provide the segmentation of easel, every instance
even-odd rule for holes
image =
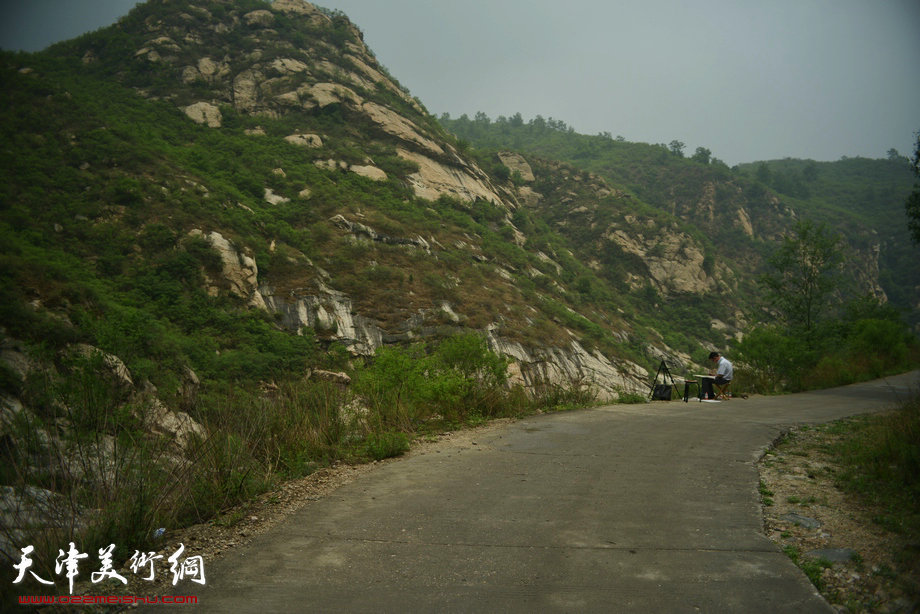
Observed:
[[[649,394],[649,400],[655,399],[658,400],[671,400],[671,396],[673,388],[676,384],[665,361],[663,359],[659,366]],[[663,378],[660,387],[657,382],[659,377]],[[667,392],[665,393],[662,387],[667,387]]]

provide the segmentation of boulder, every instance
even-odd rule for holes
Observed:
[[[285,137],[284,140],[292,144],[305,147],[314,148],[319,148],[323,147],[323,142],[320,136],[315,134],[293,134]]]
[[[290,198],[285,197],[274,193],[272,189],[265,187],[264,190],[264,195],[263,197],[265,201],[271,204],[276,205],[288,202],[290,201]]]
[[[380,168],[370,165],[351,165],[349,168],[350,171],[363,177],[376,181],[387,181],[387,174]]]
[[[170,411],[157,397],[147,396],[146,427],[150,432],[166,436],[182,450],[186,450],[195,440],[203,440],[208,436],[205,428],[184,411]]]
[[[218,107],[212,104],[205,102],[198,102],[180,109],[191,119],[197,123],[206,125],[213,128],[217,128],[221,127],[222,115]]]
[[[535,178],[528,162],[519,154],[511,152],[499,152],[498,155],[503,165],[507,167],[512,172],[518,172],[524,182],[534,182]]]

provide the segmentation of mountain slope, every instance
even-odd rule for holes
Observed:
[[[525,200],[536,194],[514,184],[499,159],[477,161],[387,75],[362,43],[360,32],[341,15],[329,15],[303,2],[214,2],[147,2],[114,26],[53,47],[46,54],[3,54],[4,137],[3,230],[4,323],[8,334],[31,344],[86,342],[122,358],[133,372],[164,389],[173,389],[188,366],[208,381],[264,379],[297,372],[329,358],[319,350],[336,340],[354,354],[369,355],[381,344],[433,337],[470,329],[487,332],[494,347],[518,359],[522,382],[587,380],[606,398],[642,385],[649,362],[643,325],[631,320],[638,301],[607,289],[601,275],[578,259],[569,239],[537,218],[530,237],[515,225],[530,219]],[[604,182],[571,198],[584,182],[574,172],[545,167],[555,192],[547,200],[593,201]]]
[[[916,251],[907,234],[903,203],[913,183],[904,160],[845,159],[831,164],[789,159],[741,166],[731,169],[703,149],[687,159],[663,145],[632,143],[605,135],[591,136],[576,134],[562,122],[540,118],[525,122],[518,116],[493,121],[481,113],[475,119],[442,117],[440,121],[454,133],[478,147],[497,149],[512,148],[526,154],[567,161],[618,185],[660,213],[668,213],[704,235],[712,257],[740,268],[741,277],[749,279],[762,270],[763,256],[775,249],[776,241],[791,229],[798,218],[825,222],[845,239],[849,274],[857,284],[854,293],[868,293],[890,301],[917,323],[917,307],[920,303],[920,271],[916,265]],[[757,294],[755,287],[744,292]]]
[[[347,18],[301,1],[150,0],[113,26],[34,54],[3,54],[3,252],[4,313],[7,334],[32,344],[90,343],[122,358],[133,370],[162,388],[173,389],[189,367],[209,381],[270,379],[302,371],[312,365],[342,366],[342,359],[324,351],[335,341],[355,356],[371,356],[380,345],[441,337],[462,329],[486,333],[493,348],[514,358],[521,383],[585,381],[605,399],[641,386],[663,355],[685,367],[736,337],[758,315],[759,291],[755,282],[766,254],[798,216],[788,201],[739,172],[676,158],[662,148],[578,135],[559,127],[485,122],[486,145],[502,144],[501,151],[470,148],[447,131],[381,67]],[[880,294],[878,261],[872,238],[851,242],[860,288]],[[527,157],[503,151],[518,143]],[[530,151],[566,161],[547,162]]]
[[[695,372],[713,349],[730,348],[764,314],[758,278],[766,256],[810,206],[835,214],[835,227],[849,230],[849,258],[858,279],[846,289],[857,295],[895,279],[913,301],[915,278],[901,278],[888,247],[900,241],[877,222],[870,233],[859,228],[886,211],[863,206],[854,217],[833,198],[840,183],[830,171],[811,184],[809,197],[777,167],[767,182],[719,165],[682,160],[660,147],[587,137],[554,127],[540,135],[523,125],[485,125],[477,148],[445,129],[381,67],[347,18],[299,0],[149,0],[113,26],[34,54],[0,53],[0,505],[10,511],[0,527],[0,556],[15,560],[24,541],[35,539],[37,570],[46,574],[61,544],[72,541],[88,552],[109,545],[157,549],[154,529],[210,520],[235,523],[228,509],[279,483],[340,460],[379,459],[403,453],[412,434],[429,434],[494,417],[603,400],[644,400],[661,359],[678,374]],[[896,361],[875,359],[873,369],[895,369],[912,359],[901,325],[869,317],[845,349],[869,360],[881,337]],[[868,182],[892,200],[899,193]]]

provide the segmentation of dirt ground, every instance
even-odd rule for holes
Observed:
[[[805,554],[815,550],[836,549],[844,560],[820,571],[822,595],[841,612],[920,612],[920,579],[902,571],[910,560],[917,561],[920,544],[905,543],[904,536],[889,531],[872,520],[879,512],[834,486],[836,468],[822,449],[840,437],[825,427],[803,427],[792,431],[761,460],[760,469],[765,534],[782,548],[794,547],[802,560],[809,560]]]

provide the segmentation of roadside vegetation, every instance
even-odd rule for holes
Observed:
[[[228,383],[208,389],[184,408],[203,425],[206,433],[192,438],[181,455],[170,439],[152,434],[144,428],[150,407],[126,401],[117,381],[108,376],[100,355],[57,363],[58,377],[39,373],[23,382],[5,368],[0,374],[36,412],[20,412],[0,444],[0,483],[24,492],[36,485],[58,494],[44,503],[55,517],[72,519],[57,528],[15,531],[3,526],[0,539],[35,546],[33,570],[44,578],[55,578],[54,561],[61,544],[75,541],[83,552],[93,552],[112,543],[142,550],[157,549],[156,529],[181,527],[214,519],[227,510],[283,483],[339,462],[360,463],[397,456],[408,450],[413,440],[499,418],[585,406],[593,401],[592,391],[578,386],[543,385],[534,395],[507,383],[507,360],[490,351],[483,337],[471,332],[432,343],[383,348],[372,359],[353,361],[349,369],[352,385],[301,377],[242,385]],[[20,587],[7,584],[3,587],[4,598],[13,599]]]
[[[311,67],[297,78],[335,82],[356,66],[338,50],[361,48],[360,32],[334,11],[329,28],[278,14],[271,29],[216,27],[211,18],[241,24],[241,13],[267,7],[262,0],[207,4],[184,1],[139,5],[119,24],[34,54],[0,52],[0,282],[0,348],[20,362],[0,362],[0,483],[9,501],[35,500],[40,510],[5,509],[0,543],[35,545],[33,572],[52,578],[57,550],[72,540],[86,553],[115,542],[122,548],[154,550],[157,530],[204,522],[282,483],[336,463],[361,463],[401,455],[418,439],[490,420],[590,405],[595,394],[582,383],[509,382],[508,361],[490,350],[480,330],[532,347],[566,347],[576,338],[587,351],[649,367],[650,349],[663,345],[699,364],[730,335],[712,327],[711,320],[733,321],[759,291],[736,264],[766,257],[767,241],[682,221],[696,210],[700,192],[712,180],[718,205],[748,198],[752,216],[776,235],[782,231],[766,188],[782,189],[777,168],[755,184],[702,151],[685,160],[677,141],[671,148],[575,134],[560,121],[481,123],[509,138],[476,150],[388,87],[353,85],[361,96],[410,118],[423,133],[475,160],[501,192],[525,186],[496,156],[495,148],[531,148],[558,162],[535,161],[537,206],[504,207],[484,200],[419,199],[407,178],[420,169],[398,154],[404,143],[345,103],[253,115],[222,104],[220,129],[194,124],[178,107],[215,97],[206,79],[182,79],[167,63],[144,60],[151,24],[173,21],[215,57],[257,54],[262,64],[291,57]],[[778,300],[764,307],[766,315],[783,314],[785,328],[756,327],[736,349],[751,370],[743,377],[758,391],[781,385],[789,390],[843,383],[916,365],[917,348],[897,312],[871,302],[852,302],[837,286],[819,298],[847,299],[847,309],[825,307],[798,329],[796,308]],[[326,323],[288,328],[281,312],[253,309],[224,276],[224,261],[202,234],[217,231],[258,268],[258,287],[281,297],[328,287],[350,299],[354,313],[371,319],[394,337],[373,356],[355,357]],[[641,256],[600,241],[614,222],[623,233],[679,231],[687,247],[699,247],[707,275],[722,265],[737,287],[708,295],[658,293]],[[200,427],[177,441],[152,427],[164,413],[189,416]],[[387,175],[379,183],[344,169],[370,161]],[[175,66],[195,67],[202,58],[175,42]],[[316,133],[324,144],[310,149],[285,142],[285,136]],[[335,224],[337,216],[369,229],[361,234]],[[116,357],[132,380],[129,386],[111,365]],[[624,391],[621,402],[644,402],[644,395]],[[611,183],[600,190],[588,171],[600,173]],[[9,599],[20,587],[4,583],[0,597]],[[795,266],[778,258],[777,279]],[[718,262],[729,251],[739,256],[736,263]],[[819,245],[823,230],[801,240]],[[899,271],[897,262],[885,262],[884,271]]]
[[[763,458],[760,491],[768,533],[830,603],[841,607],[846,613],[912,611],[920,602],[920,426],[920,394],[915,393],[888,413],[854,417],[814,427],[801,427],[794,429]],[[846,560],[830,560],[819,554],[827,547],[850,552]],[[820,522],[820,527],[800,523],[807,521]],[[789,518],[788,510],[796,513],[796,519]]]
[[[920,363],[920,345],[900,312],[872,295],[854,297],[848,294],[848,280],[843,269],[842,238],[822,225],[803,220],[768,259],[770,269],[759,278],[763,289],[763,320],[755,325],[736,346],[742,375],[748,380],[750,389],[763,393],[826,388],[873,379],[911,369]]]

